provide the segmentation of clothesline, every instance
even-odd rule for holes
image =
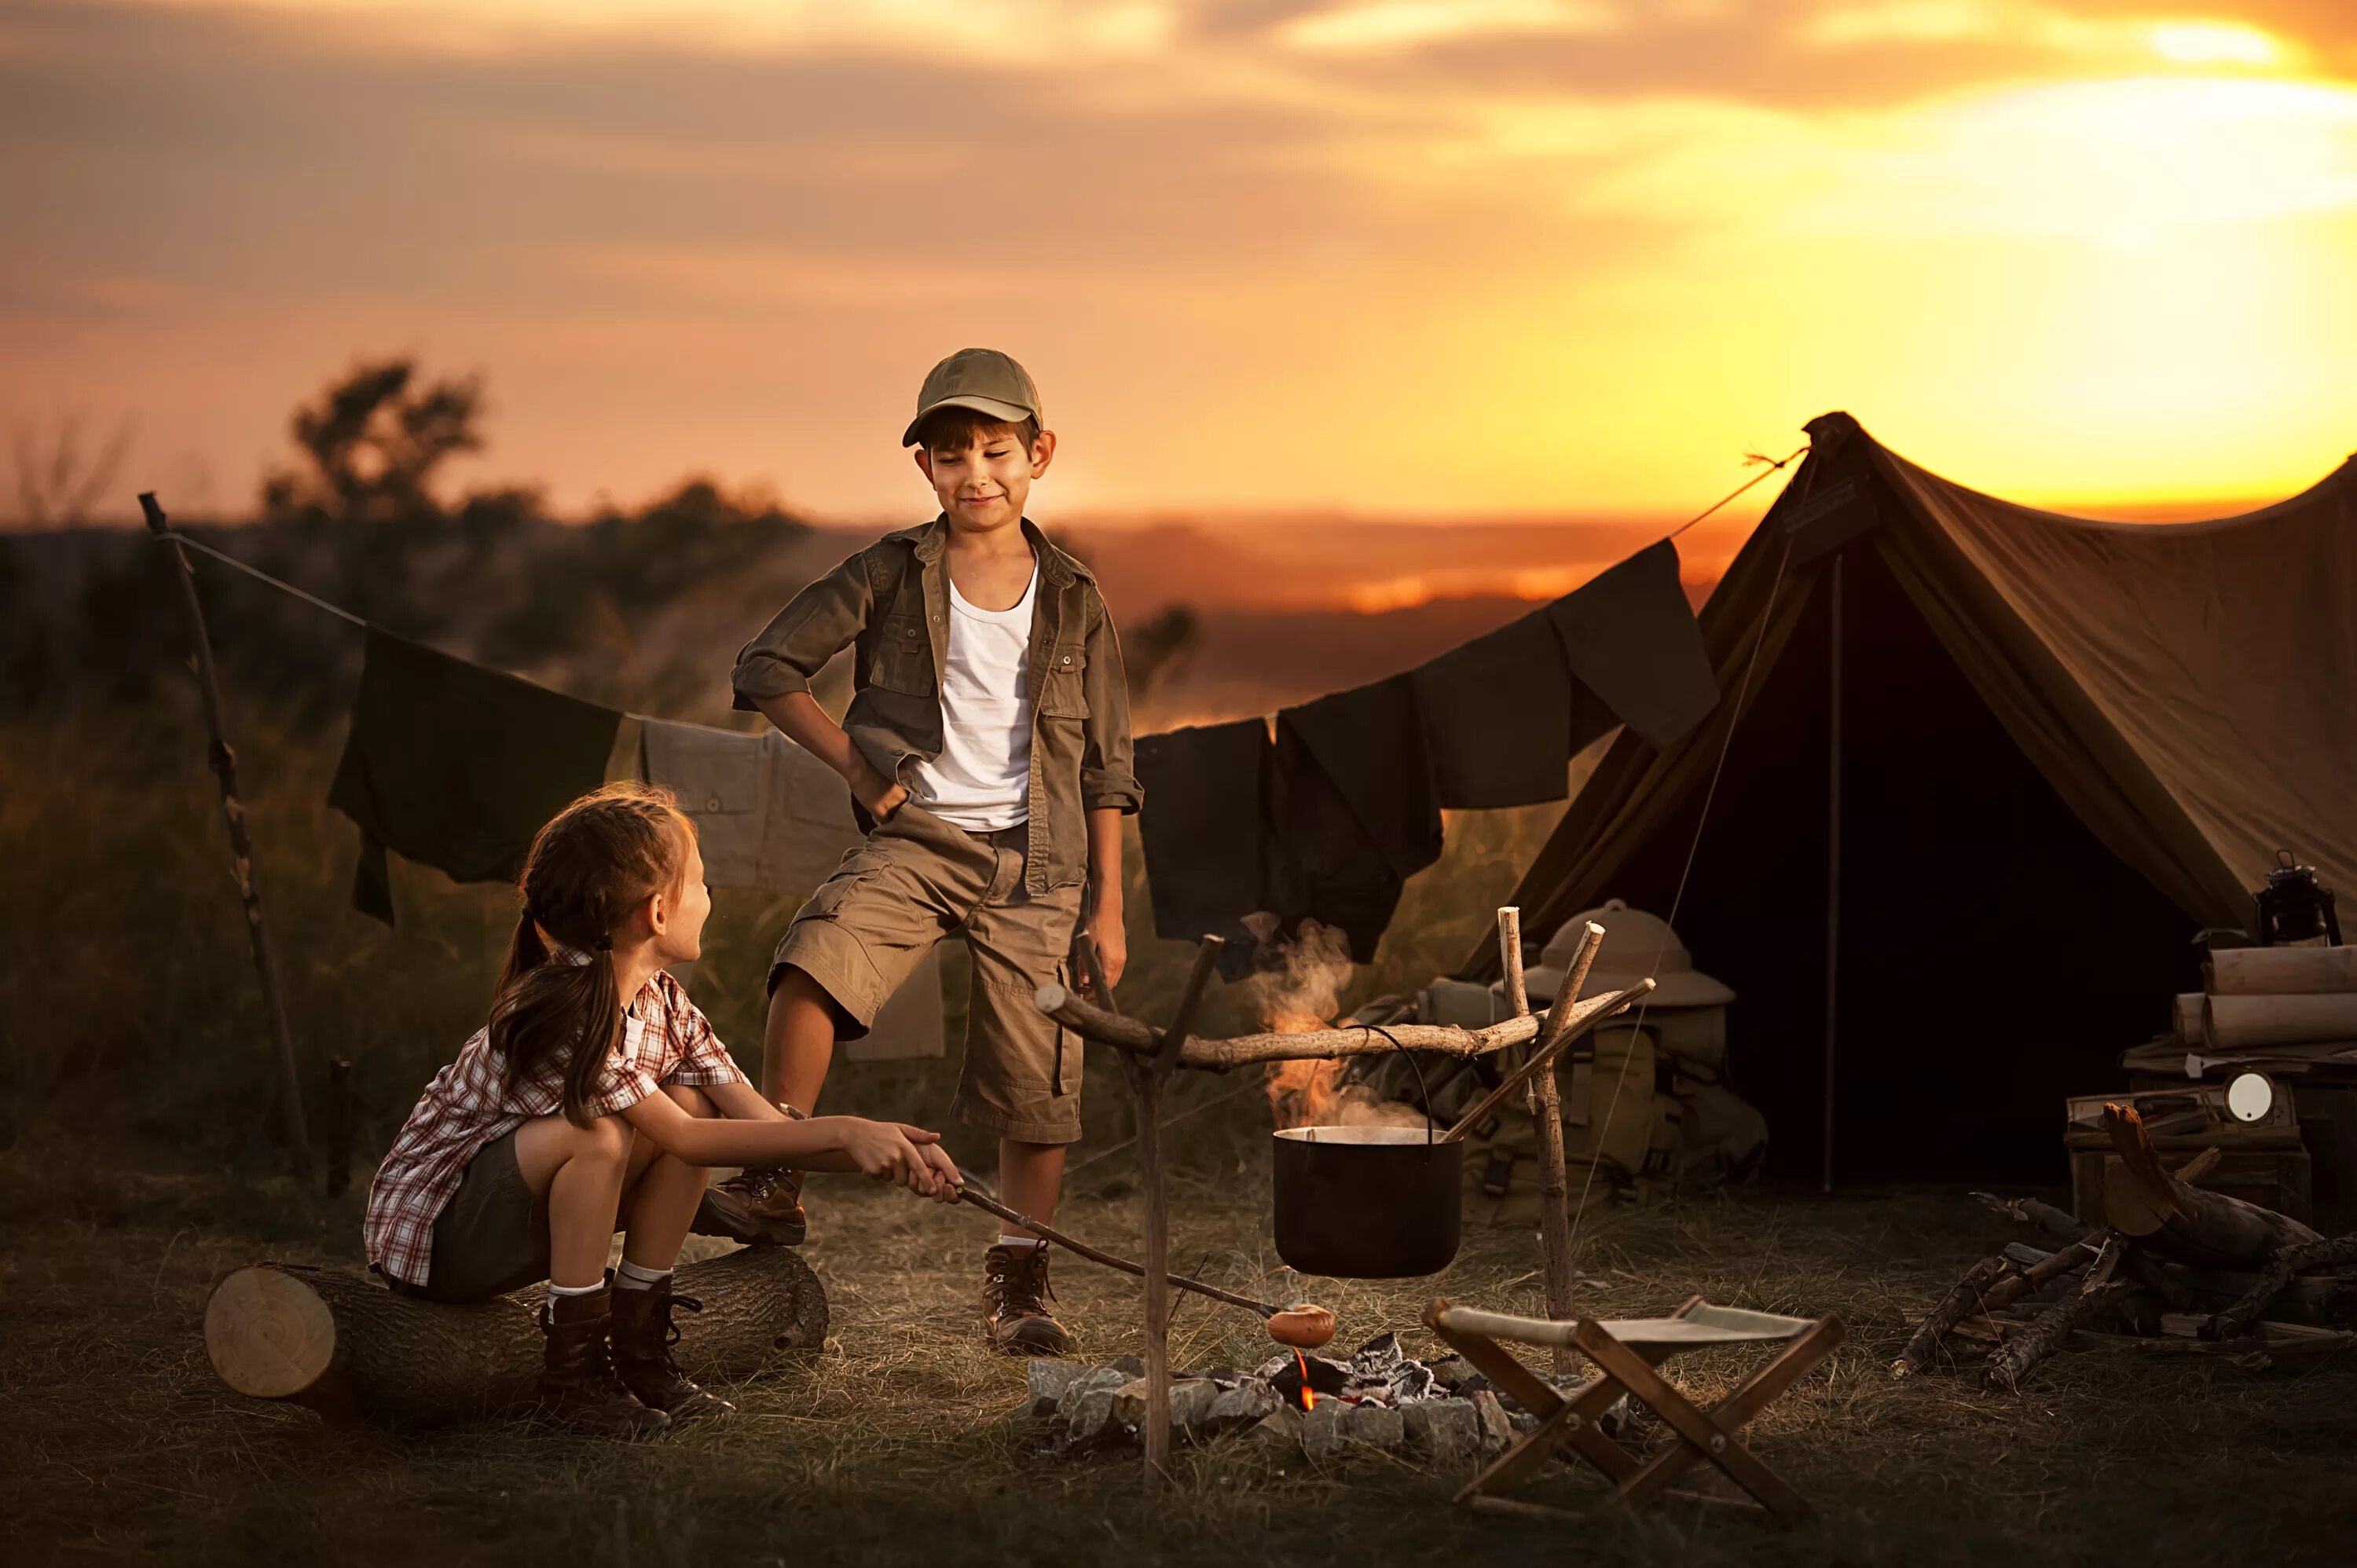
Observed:
[[[177,530],[159,531],[156,537],[198,551],[267,585],[302,600],[357,628],[368,629],[371,623],[362,617]],[[623,717],[642,723],[654,722],[653,716],[621,709]],[[514,679],[530,681],[528,677],[517,676],[511,671],[501,671]],[[529,682],[535,686],[543,682]]]

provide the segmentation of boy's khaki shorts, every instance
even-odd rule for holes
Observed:
[[[1046,980],[1064,981],[1082,893],[1077,884],[1034,897],[1023,888],[1028,826],[971,833],[908,801],[872,832],[802,907],[777,949],[768,983],[773,993],[787,966],[802,969],[827,993],[838,1009],[838,1039],[865,1036],[884,1004],[932,947],[952,932],[963,934],[973,960],[963,1069],[952,1112],[969,1125],[1023,1142],[1066,1144],[1080,1139],[1081,1041],[1036,1008],[1033,993]]]

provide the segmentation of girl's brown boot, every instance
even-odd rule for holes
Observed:
[[[544,1369],[539,1380],[540,1413],[570,1428],[592,1434],[631,1438],[651,1435],[670,1424],[668,1415],[640,1402],[618,1376],[608,1350],[609,1299],[613,1294],[609,1285],[586,1294],[550,1294],[543,1310],[542,1325],[545,1339]]]
[[[672,1281],[666,1277],[643,1289],[613,1287],[612,1351],[619,1378],[641,1404],[662,1412],[674,1422],[719,1417],[734,1412],[734,1405],[705,1391],[680,1372],[670,1349],[680,1339],[680,1330],[671,1319],[673,1308],[701,1311],[701,1302],[672,1294]]]

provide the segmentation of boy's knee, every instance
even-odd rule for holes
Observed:
[[[716,1107],[709,1096],[697,1087],[686,1085],[666,1085],[663,1091],[691,1116],[705,1118],[716,1117],[719,1113]]]

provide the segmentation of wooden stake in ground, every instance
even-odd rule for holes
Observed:
[[[217,1284],[207,1305],[203,1331],[209,1358],[222,1381],[241,1395],[301,1403],[336,1419],[366,1418],[408,1427],[443,1424],[532,1404],[544,1354],[536,1290],[461,1305],[436,1304],[393,1293],[374,1278],[346,1272],[264,1263],[234,1271]],[[749,1377],[788,1350],[814,1350],[823,1346],[828,1325],[827,1299],[818,1280],[791,1248],[752,1247],[679,1268],[674,1292],[701,1304],[701,1310],[682,1316],[686,1329],[675,1354],[690,1376],[724,1383]]]
[[[1145,1208],[1145,1359],[1147,1388],[1143,1435],[1146,1486],[1157,1490],[1166,1480],[1169,1436],[1168,1335],[1170,1317],[1170,1286],[1168,1270],[1168,1193],[1160,1141],[1159,1087],[1178,1064],[1182,1046],[1224,941],[1209,935],[1202,940],[1171,1020],[1152,1055],[1125,1055],[1123,1062],[1135,1096],[1138,1129],[1137,1144]],[[1113,1002],[1092,944],[1084,938],[1083,961],[1100,1002],[1110,1011]]]
[[[1555,1061],[1549,1060],[1533,1081],[1537,1105],[1540,1165],[1541,1230],[1548,1316],[1561,1322],[1575,1317],[1575,1263],[1573,1254],[1559,1080]],[[1575,958],[1567,969],[1550,1015],[1548,1036],[1538,1048],[1543,1055],[1559,1032],[1571,1023],[1582,988],[1605,935],[1603,927],[1589,921]],[[1559,1374],[1576,1369],[1579,1354],[1567,1344],[1553,1347],[1554,1368]]]
[[[208,762],[218,779],[232,856],[232,869],[243,906],[249,943],[269,1011],[281,1077],[281,1102],[296,1176],[307,1184],[313,1177],[314,1163],[303,1107],[300,1082],[274,953],[264,920],[244,810],[239,795],[235,755],[225,736],[221,701],[213,654],[192,567],[186,550],[167,532],[167,518],[152,491],[138,496],[148,528],[171,549],[192,630],[202,704],[209,735]]]

